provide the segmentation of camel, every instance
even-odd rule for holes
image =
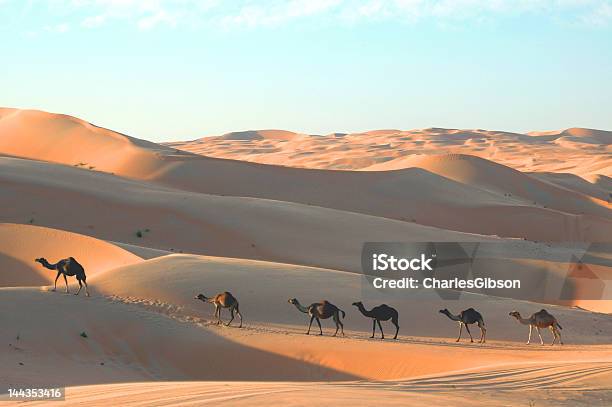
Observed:
[[[239,328],[242,328],[243,319],[242,315],[239,309],[239,304],[237,300],[231,293],[226,291],[218,294],[213,297],[207,297],[202,294],[198,294],[194,299],[200,300],[204,302],[213,304],[215,307],[215,318],[217,318],[217,325],[222,324],[221,315],[221,308],[229,308],[231,314],[231,318],[225,326],[229,326],[234,319],[234,310],[240,318],[240,323]]]
[[[51,264],[43,257],[34,260],[39,263],[44,267],[51,270],[56,270],[57,274],[54,283],[53,291],[56,291],[57,281],[61,274],[63,275],[66,287],[66,293],[69,293],[67,278],[67,276],[75,276],[79,284],[79,289],[75,295],[79,295],[83,285],[85,283],[86,292],[86,296],[90,296],[86,279],[85,271],[81,264],[79,264],[75,258],[71,257],[60,260],[55,264]]]
[[[553,341],[551,344],[552,347],[558,338],[561,345],[563,344],[559,330],[562,328],[554,316],[549,313],[544,308],[533,314],[528,318],[522,318],[519,312],[515,311],[510,312],[509,315],[516,318],[522,325],[529,325],[529,334],[527,344],[530,344],[533,327],[537,328],[536,329],[542,345],[545,345],[540,332],[540,328],[544,328],[548,327],[551,331],[553,335]]]
[[[439,310],[439,312],[445,315],[449,318],[454,321],[458,321],[460,327],[459,336],[455,342],[459,342],[461,338],[462,330],[463,326],[465,325],[467,331],[470,336],[471,342],[474,342],[473,338],[469,329],[469,324],[477,324],[481,331],[481,335],[479,343],[486,343],[486,330],[484,321],[482,315],[471,307],[461,312],[457,315],[452,315],[448,309]]]
[[[366,317],[373,319],[373,327],[372,336],[369,338],[374,338],[375,334],[375,329],[377,322],[381,333],[381,339],[385,340],[384,333],[380,321],[387,321],[390,319],[393,324],[396,328],[395,335],[393,339],[397,339],[399,329],[398,320],[398,311],[395,309],[385,304],[372,308],[370,311],[366,310],[362,302],[360,301],[358,302],[354,302],[352,305],[357,307],[362,314]]]
[[[342,319],[346,316],[345,312],[329,302],[325,300],[318,303],[313,303],[307,307],[302,306],[296,298],[288,299],[289,303],[294,305],[300,312],[308,314],[311,317],[307,333],[305,334],[309,335],[313,321],[315,319],[320,329],[320,335],[323,335],[320,319],[327,319],[332,317],[336,325],[336,330],[333,336],[335,337],[340,329],[342,336],[344,336],[343,325],[340,319],[340,313],[342,313]]]

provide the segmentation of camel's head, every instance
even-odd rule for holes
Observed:
[[[292,298],[288,300],[288,303],[295,305],[299,302],[298,301],[296,298]]]
[[[363,303],[360,301],[352,303],[352,305],[358,307],[363,306]]]
[[[33,261],[43,264],[46,260],[44,258],[37,258]]]
[[[207,299],[207,297],[206,296],[202,294],[198,294],[194,299],[200,300],[202,301],[206,301]]]
[[[446,309],[439,310],[439,313],[445,314],[449,314],[450,312],[449,310],[445,308]]]
[[[517,311],[513,311],[509,313],[509,317],[510,316],[517,318],[517,319],[521,317],[520,313]]]

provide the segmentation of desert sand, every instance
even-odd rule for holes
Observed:
[[[534,284],[544,273],[554,279],[573,272],[567,251],[550,248],[546,241],[609,242],[612,235],[610,132],[582,129],[521,134],[480,130],[390,130],[319,136],[280,131],[246,131],[187,142],[155,144],[105,129],[70,116],[8,108],[0,110],[0,275],[0,386],[67,386],[66,405],[196,405],[224,401],[239,405],[278,403],[289,405],[375,404],[452,405],[469,401],[470,405],[605,405],[612,403],[612,329],[611,254],[604,244],[595,258],[586,259],[576,285],[592,283],[594,276],[605,283],[604,300],[541,304],[517,299],[466,293],[451,301],[429,291],[392,295],[376,292],[361,274],[360,249],[368,241],[499,242],[507,246],[506,258],[481,267],[515,270]],[[306,304],[326,298],[346,312],[344,337],[331,338],[333,322],[323,320],[324,337],[304,335],[309,319],[286,301],[293,296]],[[92,297],[65,295],[61,279],[56,292],[50,291],[55,274],[32,261],[41,256],[52,262],[73,255],[86,269]],[[526,316],[542,308],[549,310],[561,323],[565,345],[550,347],[551,333],[543,329],[545,347],[536,339],[526,346],[528,329],[507,314],[514,309]],[[212,306],[193,299],[197,293],[213,294],[227,289],[237,296],[245,319],[243,329],[214,325]],[[483,314],[487,328],[487,343],[455,342],[458,326],[437,311],[445,307],[455,313],[472,306]],[[361,299],[367,308],[385,302],[399,310],[400,337],[393,342],[391,324],[383,322],[387,340],[370,339],[372,324],[350,304]],[[76,292],[76,281],[70,277],[70,292]]]

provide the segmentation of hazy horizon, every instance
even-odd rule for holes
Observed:
[[[385,128],[410,129],[434,127],[509,131],[521,133],[579,127],[612,130],[612,110],[608,98],[612,93],[611,2],[607,0],[560,1],[532,0],[512,1],[303,0],[283,1],[165,1],[97,0],[24,2],[0,0],[0,19],[3,38],[0,51],[8,63],[0,80],[0,105],[69,114],[110,129],[152,141],[188,140],[235,131],[262,129],[281,129],[311,134],[346,133]]]

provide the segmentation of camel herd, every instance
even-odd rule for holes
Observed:
[[[307,314],[310,318],[307,334],[310,334],[313,321],[317,322],[320,331],[319,335],[323,335],[322,327],[320,320],[332,318],[336,326],[333,336],[337,335],[339,329],[344,337],[344,325],[341,319],[346,317],[345,312],[326,300],[306,306],[301,305],[295,297],[287,301],[293,305],[301,312]],[[524,319],[518,311],[509,312],[509,316],[516,318],[520,324],[529,325],[529,334],[527,344],[530,344],[533,328],[537,331],[541,344],[545,345],[539,329],[549,328],[553,336],[552,346],[558,340],[561,345],[563,344],[560,332],[562,328],[554,316],[543,309]],[[73,257],[69,257],[54,264],[49,263],[45,258],[38,258],[34,260],[47,269],[57,271],[53,291],[56,291],[58,278],[63,275],[66,286],[66,293],[69,293],[67,276],[75,276],[79,284],[79,289],[74,295],[79,295],[84,283],[87,297],[89,294],[84,268]],[[395,334],[393,339],[397,339],[399,328],[397,310],[385,304],[377,306],[368,311],[361,301],[352,303],[364,317],[372,319],[373,325],[371,338],[375,338],[376,324],[379,328],[381,333],[381,339],[385,339],[381,321],[390,321],[396,327]],[[193,298],[214,305],[217,324],[221,324],[221,309],[229,309],[232,318],[224,325],[229,326],[237,314],[240,318],[240,327],[242,327],[243,320],[238,301],[231,293],[226,291],[211,297],[200,294]],[[473,308],[469,308],[454,316],[447,308],[439,311],[450,319],[459,323],[459,335],[456,342],[460,341],[464,325],[472,343],[474,341],[468,326],[476,323],[481,332],[479,343],[485,343],[487,330],[482,315]]]

